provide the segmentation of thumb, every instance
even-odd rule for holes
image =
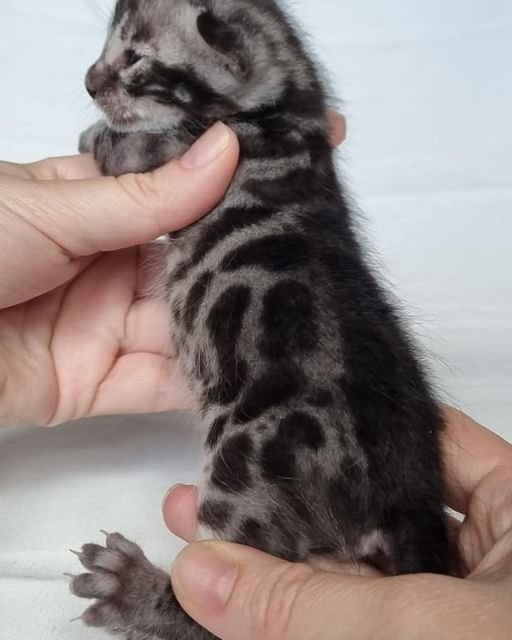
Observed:
[[[247,547],[219,542],[205,542],[190,545],[178,557],[172,570],[172,580],[176,596],[187,613],[205,628],[223,640],[300,640],[371,640],[397,637],[394,628],[387,632],[386,624],[391,625],[390,605],[393,601],[393,579],[366,578],[315,570],[304,564],[289,563]]]
[[[165,233],[177,230],[190,224],[213,208],[223,195],[235,171],[238,159],[238,145],[235,134],[220,121],[203,135],[181,159],[173,161],[152,172],[141,174],[129,174],[114,178],[105,177],[82,180],[65,180],[33,182],[29,193],[24,184],[25,209],[29,217],[33,214],[31,222],[37,224],[43,233],[71,255],[82,257],[146,243]],[[34,200],[33,207],[27,201],[31,195]]]
[[[58,287],[74,278],[99,253],[121,249],[146,243],[165,233],[187,226],[211,210],[223,196],[236,169],[239,149],[236,135],[222,123],[218,123],[199,139],[181,159],[170,162],[155,171],[144,174],[128,174],[118,178],[104,177],[84,179],[30,180],[4,176],[0,183],[0,231],[5,230],[0,236],[0,309],[28,300]]]

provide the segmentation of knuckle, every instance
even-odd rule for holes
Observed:
[[[133,173],[128,173],[117,178],[118,183],[129,198],[137,205],[152,203],[158,200],[160,194],[157,184],[152,173],[143,174]]]
[[[260,595],[259,599],[257,617],[261,622],[262,640],[286,640],[293,637],[293,628],[297,626],[297,618],[299,614],[299,606],[304,592],[307,588],[313,572],[312,568],[302,565],[289,563],[265,576],[264,583],[258,590]]]
[[[27,177],[34,177],[39,180],[47,181],[56,179],[58,177],[54,159],[50,158],[45,158],[25,165],[28,175]]]

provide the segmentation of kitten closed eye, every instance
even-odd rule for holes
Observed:
[[[136,64],[140,61],[142,60],[143,56],[139,54],[134,50],[132,49],[127,49],[124,55],[125,63],[127,67],[130,67]]]

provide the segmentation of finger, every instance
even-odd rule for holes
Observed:
[[[197,490],[195,486],[178,485],[169,490],[164,498],[162,506],[162,510],[164,521],[171,532],[186,541],[189,542],[195,539],[197,530]]]
[[[345,141],[347,133],[347,125],[346,118],[342,115],[333,111],[329,111],[328,117],[330,128],[330,141],[333,147],[339,146]]]
[[[0,175],[25,179],[48,180],[52,180],[61,179],[65,180],[72,179],[83,179],[99,177],[100,173],[92,155],[88,154],[54,158],[50,158],[32,163],[22,164],[7,162],[0,162]]]
[[[14,163],[10,162],[0,161],[0,175],[5,176],[25,179],[29,179],[32,177],[26,165],[22,164]]]
[[[446,428],[442,437],[443,453],[447,479],[447,500],[450,507],[461,513],[467,513],[467,508],[472,495],[479,483],[497,467],[512,465],[512,446],[504,440],[481,425],[460,411],[447,407],[445,411]]]
[[[78,277],[66,291],[59,308],[58,318],[50,337],[51,354],[58,377],[57,403],[48,424],[56,424],[88,416],[165,411],[185,407],[188,390],[175,359],[166,356],[161,346],[165,343],[165,332],[150,323],[138,324],[147,316],[143,306],[137,307],[142,314],[142,319],[130,318],[133,311],[133,294],[136,282],[137,253],[134,248],[105,254]],[[137,328],[144,333],[145,326],[149,331],[146,344],[137,341],[132,334]],[[130,344],[134,351],[126,351]]]
[[[128,414],[155,413],[190,409],[190,391],[179,372],[179,365],[175,360],[148,353],[129,353],[118,358],[108,375],[99,387],[93,403],[87,416],[122,415]]]
[[[506,581],[512,585],[512,528],[497,541],[479,563],[469,576],[470,579],[480,579]]]
[[[78,180],[96,178],[101,175],[92,154],[84,154],[80,155],[52,158],[50,158],[23,166],[28,173],[29,177],[41,180]]]
[[[198,527],[197,516],[197,487],[187,485],[176,485],[168,491],[163,501],[162,508],[164,520],[170,531],[187,542],[195,541]],[[315,569],[344,574],[372,576],[383,576],[383,574],[375,568],[365,564],[343,563],[338,560],[317,556],[306,563]]]
[[[510,535],[512,531],[512,465],[498,465],[479,483],[472,494],[467,510],[467,515],[461,528],[458,543],[461,555],[469,571],[474,571],[482,562],[488,554],[492,554],[496,547],[501,544],[502,539]]]
[[[341,575],[332,572],[316,571],[305,565],[289,563],[252,549],[231,544],[209,542],[190,545],[178,557],[172,570],[172,578],[176,596],[188,614],[215,635],[225,640],[240,640],[240,629],[244,630],[244,640],[352,640],[367,638],[395,637],[391,628],[387,636],[386,623],[393,619],[392,610],[397,600],[395,593],[399,583],[391,579],[369,578]]]

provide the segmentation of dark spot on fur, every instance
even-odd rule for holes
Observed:
[[[321,408],[328,406],[332,404],[334,400],[332,392],[328,390],[324,389],[314,389],[305,397],[305,401],[309,404],[314,407]]]
[[[223,376],[221,376],[221,382],[213,387],[208,388],[206,396],[208,403],[214,403],[223,406],[230,404],[237,399],[246,383],[248,375],[248,369],[246,361],[237,355],[236,362],[233,362],[230,371],[227,370],[227,363],[225,363]]]
[[[274,210],[268,207],[255,205],[248,207],[231,207],[224,210],[215,221],[208,226],[199,240],[194,251],[190,261],[191,266],[195,265],[206,256],[209,252],[230,235],[238,231],[257,225],[263,221],[267,220],[274,214]]]
[[[228,415],[224,415],[215,419],[210,428],[206,439],[206,443],[209,448],[214,448],[218,443],[222,437],[228,420]]]
[[[234,422],[245,423],[258,418],[271,408],[283,405],[289,400],[301,392],[305,383],[304,376],[300,369],[292,364],[284,362],[277,365],[272,365],[257,379],[248,388],[236,410]]]
[[[337,477],[329,481],[327,492],[327,501],[330,506],[334,517],[340,522],[349,517],[350,522],[364,522],[368,515],[368,487],[367,483],[362,475],[360,467],[356,462],[352,464],[347,464],[341,474]],[[354,474],[354,478],[349,477]]]
[[[300,168],[292,170],[283,176],[270,179],[252,179],[248,180],[245,186],[248,192],[260,199],[260,201],[281,207],[297,203],[302,204],[311,200],[311,196],[316,193],[321,192],[322,186],[325,185],[325,180],[321,174],[316,170],[312,168]]]
[[[325,113],[325,108],[323,92],[316,79],[309,88],[300,88],[293,82],[289,80],[285,94],[281,97],[281,108],[287,112],[308,117],[314,117]],[[324,132],[324,139],[328,144],[327,136]],[[329,145],[329,150],[332,155],[332,151]]]
[[[282,420],[278,428],[277,440],[280,448],[293,448],[297,445],[303,446],[316,451],[325,444],[325,438],[322,427],[318,420],[312,416],[302,411],[295,411]]]
[[[184,307],[183,318],[184,324],[187,331],[190,332],[193,326],[194,321],[207,294],[210,285],[214,277],[214,273],[207,271],[200,275],[191,288],[187,296]]]
[[[228,253],[222,261],[221,268],[226,271],[232,271],[244,268],[261,268],[273,272],[288,272],[304,266],[309,261],[311,254],[311,248],[305,237],[294,233],[285,233],[277,235],[271,235],[256,239],[250,240]]]
[[[165,147],[162,143],[161,136],[159,135],[147,133],[145,136],[144,152],[143,153],[146,163],[145,170],[149,171],[157,168],[166,162],[168,158],[166,153]]]
[[[238,344],[245,316],[250,304],[251,296],[251,291],[248,286],[238,285],[229,288],[221,294],[212,307],[208,316],[207,325],[211,339],[216,349],[218,362],[220,369],[220,384],[208,390],[207,397],[210,402],[214,402],[224,405],[234,401],[240,394],[247,380],[247,364],[239,353]]]
[[[214,467],[211,479],[213,484],[227,492],[232,493],[241,493],[252,485],[249,464],[253,451],[253,445],[250,436],[246,433],[240,433],[230,438],[222,447],[215,457]]]
[[[286,118],[280,118],[280,126],[284,128],[281,130],[271,124],[277,124],[278,120],[275,118],[272,120],[268,120],[262,128],[258,136],[253,135],[241,136],[240,141],[241,153],[242,157],[261,160],[269,160],[287,158],[308,151],[304,140],[294,129],[290,130],[290,125]],[[288,127],[287,131],[284,127]]]
[[[318,344],[318,329],[315,318],[312,294],[308,287],[294,280],[285,280],[273,286],[264,296],[261,319],[262,325],[262,337],[259,343],[260,350],[266,357],[272,360],[303,354],[311,351]]]
[[[182,261],[174,269],[169,276],[168,281],[170,288],[176,283],[182,280],[187,274],[189,269],[189,265],[187,261]],[[169,236],[172,240],[174,234],[169,234]]]
[[[139,19],[136,23],[133,40],[137,42],[149,42],[154,36],[154,30],[152,26],[147,20]]]
[[[205,81],[198,76],[190,66],[167,66],[154,60],[149,71],[133,78],[130,85],[126,87],[128,92],[135,97],[150,97],[160,104],[172,106],[183,106],[177,95],[184,93],[191,99],[187,102],[186,107],[191,116],[195,113],[203,114],[217,110],[228,111],[236,107],[229,98],[218,93]]]
[[[265,550],[268,546],[268,532],[263,524],[254,518],[247,518],[242,523],[240,527],[238,539],[237,541],[241,544],[247,545],[257,549]]]
[[[231,69],[242,77],[246,76],[249,70],[250,62],[247,53],[247,49],[243,41],[240,25],[234,26],[225,22],[215,15],[210,11],[205,11],[198,16],[197,23],[197,27],[200,35],[211,48],[225,56]]]
[[[336,554],[339,552],[339,548],[332,544],[324,544],[320,545],[315,545],[311,550],[311,555],[318,555],[323,557]]]
[[[199,511],[199,518],[200,522],[205,524],[215,531],[222,531],[229,525],[233,511],[233,507],[229,502],[210,499],[206,499],[202,504]]]
[[[327,137],[324,132],[320,133],[315,131],[305,135],[305,142],[313,165],[317,166],[321,163],[329,162],[332,156],[332,151],[331,146]]]
[[[180,301],[176,299],[172,302],[171,309],[172,316],[175,323],[177,325],[180,323],[181,319],[181,306]]]
[[[291,481],[295,480],[297,476],[295,454],[291,451],[289,446],[278,437],[269,439],[262,447],[261,456],[261,463],[264,476],[268,481]]]
[[[273,513],[271,518],[273,542],[279,549],[279,556],[290,562],[299,562],[305,560],[304,551],[298,552],[302,542],[300,534],[294,526],[295,519],[291,513],[289,507],[288,509]],[[283,503],[294,510],[294,503],[297,502],[295,495],[288,489],[288,485],[281,485],[282,497]],[[302,520],[301,526],[308,522],[308,518]],[[307,545],[302,546],[307,550]]]

